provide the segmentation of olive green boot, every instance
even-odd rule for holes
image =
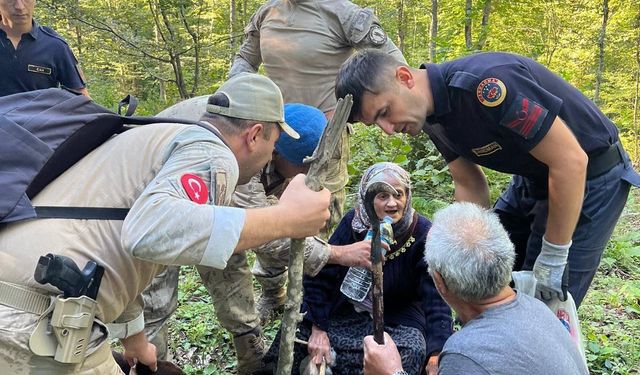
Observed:
[[[260,318],[261,325],[264,327],[269,321],[269,320],[275,316],[277,312],[281,312],[286,300],[286,290],[285,286],[287,273],[282,274],[274,277],[255,276],[262,288],[262,293],[256,304],[256,309]]]
[[[263,367],[263,358],[266,353],[265,342],[264,338],[259,328],[255,328],[255,329],[247,333],[236,336],[233,340],[237,358],[237,375],[249,375],[259,370]]]

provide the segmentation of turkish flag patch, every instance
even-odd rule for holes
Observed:
[[[209,193],[205,182],[198,176],[194,174],[185,174],[181,176],[180,180],[183,188],[187,194],[191,201],[199,204],[203,204],[207,202]]]
[[[534,137],[541,127],[543,122],[547,115],[548,110],[541,105],[534,101],[519,94],[516,99],[511,105],[500,123],[503,126],[511,130],[526,139]]]

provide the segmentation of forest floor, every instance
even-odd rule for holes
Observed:
[[[579,314],[589,367],[592,374],[640,374],[640,189],[634,189],[609,245],[605,251],[599,270],[587,296],[579,310]],[[198,274],[192,267],[183,267],[181,272],[179,294],[180,305],[170,322],[171,351],[174,361],[184,368],[187,374],[235,374],[236,361],[231,336],[218,322],[207,291],[201,284]],[[280,323],[277,319],[270,322],[264,330],[270,344]],[[254,283],[256,296],[260,293],[258,285]]]

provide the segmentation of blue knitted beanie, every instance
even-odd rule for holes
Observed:
[[[312,155],[319,141],[327,122],[324,113],[318,109],[308,105],[297,103],[288,103],[284,105],[284,115],[286,123],[299,133],[301,139],[294,139],[282,131],[275,145],[275,151],[282,156],[288,161],[295,165],[302,166],[304,158]]]

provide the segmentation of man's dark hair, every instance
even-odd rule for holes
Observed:
[[[236,135],[241,133],[245,129],[259,123],[264,125],[263,137],[266,141],[270,139],[273,129],[279,125],[274,122],[252,120],[237,118],[209,112],[205,112],[200,119],[211,123],[223,133]],[[225,93],[215,93],[208,98],[207,104],[217,105],[218,106],[228,108],[230,105],[229,99]]]
[[[341,67],[336,78],[335,91],[336,98],[342,98],[348,94],[353,94],[353,105],[349,117],[349,121],[352,122],[361,117],[362,103],[362,98],[366,91],[373,94],[379,94],[384,89],[391,78],[385,71],[403,64],[390,55],[375,49],[365,49],[356,53],[344,62]]]

